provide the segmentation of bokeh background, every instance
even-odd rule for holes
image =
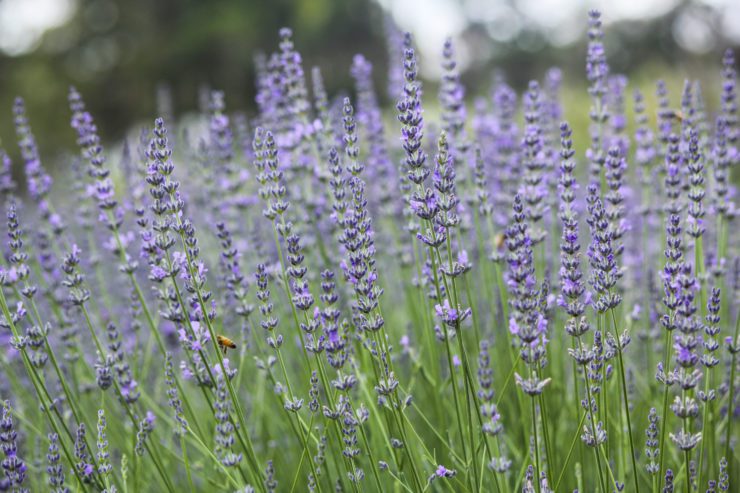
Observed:
[[[256,53],[276,50],[279,27],[292,27],[306,67],[320,66],[331,95],[352,88],[348,70],[354,53],[362,53],[374,63],[378,90],[388,103],[386,89],[388,62],[386,28],[388,21],[413,34],[421,57],[421,71],[432,88],[426,95],[434,96],[443,40],[449,35],[454,39],[469,95],[486,94],[494,73],[501,70],[512,85],[521,89],[530,78],[541,78],[546,69],[557,64],[565,73],[565,102],[576,127],[588,117],[584,77],[586,11],[590,8],[601,8],[605,22],[607,54],[613,72],[628,73],[632,82],[649,93],[659,75],[667,80],[677,101],[684,77],[706,80],[706,97],[710,107],[717,102],[715,89],[722,50],[740,46],[740,0],[629,0],[588,2],[581,0],[0,0],[0,142],[13,156],[17,155],[12,124],[12,99],[18,95],[25,97],[31,122],[47,164],[61,150],[73,150],[74,138],[68,126],[67,89],[71,83],[81,90],[107,141],[119,140],[128,130],[155,117],[158,88],[169,87],[176,116],[197,110],[199,91],[204,87],[225,90],[228,109],[251,109],[254,105],[254,61]]]

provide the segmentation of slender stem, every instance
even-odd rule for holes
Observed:
[[[658,480],[662,482],[664,475],[664,460],[666,455],[665,450],[665,441],[668,419],[668,405],[669,387],[667,383],[664,383],[663,408],[662,412],[663,420],[663,426],[661,430],[660,444],[659,448],[660,452],[659,471]],[[671,331],[666,330],[665,336],[664,349],[665,353],[664,360],[664,371],[668,372],[668,366],[672,353],[672,347],[670,344]]]
[[[42,329],[42,334],[46,351],[51,361],[73,415],[78,424],[84,422],[81,411],[77,408],[78,400],[73,397],[59,366],[58,362],[50,344],[48,338],[46,331]],[[31,311],[39,328],[45,327],[39,311],[33,298],[30,299]],[[97,470],[97,462],[94,456],[91,455],[91,461]],[[91,449],[87,434],[84,439],[88,449]],[[20,294],[15,287],[16,296],[20,297]],[[47,392],[47,397],[53,402],[50,397]],[[66,429],[66,424],[60,419]],[[71,438],[71,433],[68,432]]]
[[[618,361],[620,369],[620,375],[625,417],[626,415],[630,449],[630,453],[635,491],[639,493],[638,471],[636,463],[635,449],[633,439],[632,429],[629,408],[628,393],[626,381],[625,367],[622,352],[622,348],[617,327],[616,317],[614,313],[614,308],[610,309],[614,327]]]
[[[606,484],[601,463],[601,460],[598,449],[600,446],[597,434],[596,421],[593,410],[592,397],[588,374],[586,374],[586,380],[585,384],[587,399],[588,412],[591,423],[591,429],[593,437],[597,444],[593,447],[596,459],[600,482],[601,487],[603,492],[606,493]]]
[[[59,438],[59,442],[66,457],[79,483],[83,490],[89,490],[83,481],[78,470],[74,465],[75,464],[59,429],[51,414],[49,403],[53,403],[47,392],[48,404],[45,399],[41,389],[47,390],[30,361],[25,348],[22,348],[21,354],[24,365],[37,395],[42,404],[43,409],[54,431]],[[12,317],[2,288],[0,286],[0,309],[15,338],[19,338],[19,334]],[[74,441],[74,439],[67,429],[68,436]],[[64,423],[60,416],[60,422]]]
[[[536,413],[536,405],[534,396],[531,396],[531,410],[533,433],[534,442],[535,464],[535,477],[536,491],[541,491],[539,478],[540,474],[540,465],[539,448]]]
[[[685,478],[686,476],[685,492],[688,493],[692,490],[691,484],[690,469],[690,451],[686,449],[684,454],[685,460]]]
[[[582,426],[583,426],[584,422],[588,415],[588,412],[584,412],[581,418],[572,441],[562,469],[555,484],[553,491],[558,491],[558,488],[568,467],[571,456],[574,449],[579,439]]]
[[[735,380],[737,361],[737,352],[733,351],[731,358],[731,364],[729,386],[729,397],[728,404],[727,421],[725,439],[725,457],[731,462],[732,455],[730,455],[731,449],[730,443],[731,443],[733,420],[733,410],[735,395]],[[736,318],[735,328],[732,342],[733,346],[737,346],[738,342],[738,336],[740,332],[740,314],[738,314]]]
[[[174,486],[171,484],[169,476],[164,472],[164,468],[161,464],[161,460],[156,450],[153,451],[149,444],[149,440],[144,440],[143,444],[150,456],[162,480],[169,491],[174,493]],[[98,351],[102,358],[104,354],[102,346],[96,334],[88,311],[84,304],[80,304],[80,308],[82,312],[89,331]],[[127,414],[131,420],[134,427],[138,426],[136,415],[128,404],[117,380],[113,378],[113,385]]]

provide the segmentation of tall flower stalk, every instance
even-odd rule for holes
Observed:
[[[11,113],[20,150],[18,162],[0,148],[0,201],[5,207],[8,240],[0,249],[0,394],[0,490],[69,492],[162,490],[287,491],[574,491],[733,491],[736,468],[737,390],[740,323],[733,302],[740,280],[740,262],[735,257],[733,169],[738,160],[737,74],[731,51],[722,60],[719,104],[703,99],[700,80],[685,80],[682,93],[669,94],[673,78],[657,83],[657,118],[648,118],[646,97],[634,92],[634,126],[627,125],[629,79],[608,69],[601,13],[589,12],[586,66],[588,129],[582,134],[559,120],[570,113],[568,78],[555,66],[519,90],[499,71],[470,98],[463,71],[468,38],[442,44],[438,113],[424,108],[420,67],[410,37],[388,23],[390,66],[388,95],[396,101],[397,123],[384,120],[386,98],[375,91],[373,52],[352,57],[350,91],[342,92],[328,67],[312,67],[310,91],[292,30],[282,29],[274,53],[256,57],[256,114],[223,104],[229,94],[203,85],[196,113],[182,119],[171,92],[160,89],[156,103],[177,141],[160,118],[130,141],[103,146],[103,136],[76,89],[68,97],[79,154],[60,159],[30,129],[34,104],[17,97]],[[583,170],[575,156],[581,139],[587,147]]]

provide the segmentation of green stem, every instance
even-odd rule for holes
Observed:
[[[531,410],[533,433],[534,442],[535,462],[535,477],[536,491],[541,491],[540,484],[540,470],[541,468],[540,463],[539,448],[536,413],[536,405],[534,396],[531,396]]]
[[[38,397],[42,404],[43,409],[54,431],[59,438],[60,445],[80,485],[84,491],[89,490],[83,481],[76,467],[74,467],[75,461],[73,460],[61,433],[51,414],[49,404],[44,398],[41,388],[46,389],[36,371],[31,363],[25,348],[22,348],[21,355],[26,371],[30,378],[33,386]],[[0,309],[15,338],[19,339],[19,334],[13,320],[2,288],[0,288]],[[66,430],[71,440],[74,441],[74,437]],[[50,402],[54,402],[49,398],[47,392],[47,398]],[[59,416],[61,424],[65,423]]]
[[[580,431],[587,416],[588,416],[588,412],[584,412],[581,418],[567,455],[562,469],[555,484],[553,491],[557,491],[567,469],[573,451],[579,439],[580,435]]]
[[[625,367],[622,352],[621,342],[619,336],[614,308],[610,309],[615,333],[614,335],[617,347],[617,354],[620,371],[620,377],[623,397],[624,411],[627,422],[630,450],[630,455],[632,464],[635,492],[639,493],[638,469],[637,469],[631,422],[629,410],[629,406]]]
[[[725,439],[725,456],[730,463],[732,462],[730,442],[732,436],[733,416],[732,410],[734,405],[735,393],[735,378],[737,362],[736,359],[737,353],[733,351],[731,359],[731,365],[729,385],[729,394],[727,420]],[[740,330],[740,313],[736,318],[735,328],[732,342],[733,346],[738,344],[738,337]]]
[[[175,489],[170,480],[169,476],[164,472],[165,468],[161,464],[161,460],[157,452],[149,446],[149,440],[144,440],[143,444],[150,456],[163,482],[170,493],[174,493]],[[101,356],[104,357],[105,353],[93,327],[89,313],[84,304],[81,304],[80,307],[87,326],[97,349]],[[133,426],[137,427],[138,423],[135,415],[122,392],[117,379],[113,379],[113,385],[119,397],[124,409],[127,413],[132,422]]]
[[[665,447],[665,441],[668,419],[668,408],[669,386],[664,382],[663,408],[662,412],[663,420],[663,426],[661,430],[660,444],[659,448],[660,452],[659,471],[658,480],[662,482],[664,475],[664,462],[666,454]],[[664,372],[668,373],[668,366],[672,353],[672,347],[670,343],[671,332],[666,329],[665,333],[664,352],[665,350],[664,360]]]

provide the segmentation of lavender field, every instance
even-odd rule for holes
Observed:
[[[358,54],[349,69],[354,85],[328,95],[320,69],[305,66],[289,28],[282,29],[273,54],[257,58],[257,113],[229,108],[229,93],[207,92],[198,115],[176,120],[166,94],[138,137],[107,145],[80,91],[69,89],[69,139],[78,145],[74,157],[58,156],[35,137],[23,94],[2,118],[13,118],[16,136],[3,135],[2,146],[19,146],[20,163],[0,148],[0,197],[5,219],[0,268],[0,426],[1,492],[424,492],[740,492],[740,267],[734,170],[740,161],[736,62],[732,50],[716,52],[715,74],[685,82],[680,94],[658,79],[647,89],[610,70],[599,11],[588,15],[588,44],[581,78],[589,89],[580,107],[564,107],[562,71],[553,67],[518,93],[500,73],[484,97],[466,97],[452,41],[444,43],[440,91],[426,90],[412,36],[390,29],[387,86],[374,83],[372,60]],[[565,114],[589,118],[588,128],[566,122]],[[57,163],[53,178],[40,149]]]

